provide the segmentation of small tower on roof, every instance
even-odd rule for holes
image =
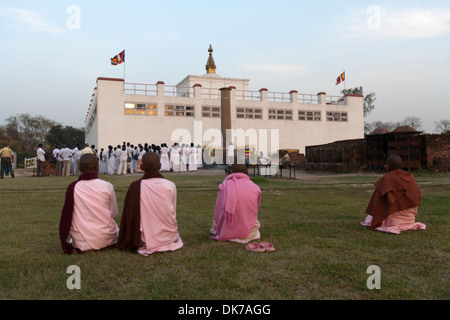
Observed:
[[[209,57],[207,61],[206,68],[207,73],[210,74],[215,74],[216,68],[216,66],[213,58],[212,55],[213,50],[211,44],[210,45],[208,50],[209,54]]]

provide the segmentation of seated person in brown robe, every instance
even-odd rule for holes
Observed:
[[[365,226],[369,226],[371,230],[374,230],[397,234],[404,230],[425,229],[426,225],[415,221],[421,198],[421,193],[415,179],[411,173],[402,170],[402,161],[399,155],[392,155],[387,158],[385,167],[387,172],[384,176],[375,183],[375,189],[368,205],[365,211],[368,215],[365,221],[360,223]]]

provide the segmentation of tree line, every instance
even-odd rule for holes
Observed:
[[[85,133],[84,128],[75,128],[71,126],[67,126],[49,119],[41,115],[34,116],[26,113],[8,117],[5,121],[6,124],[0,128],[0,143],[2,148],[5,145],[9,145],[11,149],[17,153],[18,163],[23,161],[24,158],[31,158],[36,156],[36,150],[41,143],[48,149],[52,149],[56,146],[67,145],[73,146],[78,145],[83,146],[85,142]]]
[[[423,121],[418,117],[413,116],[409,116],[398,122],[390,122],[376,121],[369,123],[365,122],[364,130],[365,129],[365,134],[369,134],[378,128],[385,128],[390,131],[391,131],[400,126],[408,126],[418,131],[422,131],[423,127]],[[341,94],[359,94],[364,96],[363,101],[364,118],[365,117],[370,114],[370,113],[375,107],[374,103],[376,99],[376,94],[372,92],[366,95],[364,95],[364,91],[362,86],[353,88],[341,90]],[[435,126],[435,131],[438,133],[450,133],[450,120],[440,120],[434,122]]]
[[[369,123],[365,122],[365,133],[369,134],[378,128],[385,128],[390,131],[395,129],[400,126],[408,126],[418,131],[423,131],[423,121],[419,117],[409,116],[398,122],[392,122],[374,121]],[[442,120],[434,122],[435,126],[435,132],[442,134],[450,133],[450,120]]]

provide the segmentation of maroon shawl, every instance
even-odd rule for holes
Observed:
[[[87,172],[83,172],[79,177],[77,181],[72,182],[66,190],[65,201],[62,212],[60,222],[59,229],[59,233],[61,245],[65,253],[69,254],[74,253],[81,253],[82,251],[74,247],[70,244],[67,241],[69,235],[72,222],[72,218],[74,206],[74,191],[76,183],[82,180],[87,180],[98,179],[97,173]]]
[[[141,245],[140,218],[140,189],[141,181],[145,179],[158,178],[163,178],[159,171],[154,173],[145,173],[143,177],[140,179],[131,183],[126,195],[122,214],[118,240],[116,245],[118,249],[125,250],[136,251]]]
[[[391,214],[400,211],[420,206],[421,193],[415,179],[411,173],[399,169],[386,173],[386,174],[374,184],[376,188],[371,198],[367,208],[365,212],[373,217],[370,229],[371,228],[373,230],[381,225],[384,220]]]

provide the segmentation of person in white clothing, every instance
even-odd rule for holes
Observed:
[[[39,177],[44,176],[45,158],[45,152],[42,144],[39,144],[37,151],[37,176]]]
[[[107,174],[110,175],[114,175],[115,171],[115,154],[112,146],[110,145],[109,144],[108,149],[106,152],[106,156]]]
[[[128,154],[125,146],[124,144],[120,150],[119,162],[119,166],[117,174],[126,174],[127,172],[127,158]]]
[[[56,162],[54,174],[56,176],[61,176],[62,174],[62,159],[59,155],[60,150],[59,147],[55,147],[53,150],[53,158],[57,159],[56,160]]]
[[[187,154],[188,150],[187,145],[186,147],[183,143],[180,149],[180,172],[186,172],[187,170],[187,162],[188,156]]]
[[[60,151],[59,154],[62,160],[62,176],[70,176],[71,161],[71,157],[73,156],[72,150],[66,146],[64,144],[63,147]]]
[[[197,149],[192,142],[191,145],[189,149],[189,164],[188,169],[190,172],[194,172],[197,171],[197,160],[198,158],[197,153]]]
[[[161,167],[160,171],[162,172],[166,172],[170,171],[170,165],[169,150],[166,144],[164,142],[161,146],[160,155],[160,159]]]
[[[270,158],[266,157],[262,151],[261,151],[259,156],[258,159],[258,163],[264,165],[270,164]]]
[[[127,143],[127,149],[126,147],[127,153],[127,166],[130,173],[132,173],[134,172],[133,165],[133,160],[132,162],[133,157],[133,153],[134,149],[133,150],[133,145],[131,145],[128,141]]]
[[[138,170],[137,164],[138,162],[139,150],[137,146],[134,146],[132,160],[133,172],[137,172]]]
[[[115,172],[118,173],[120,161],[120,157],[122,149],[120,145],[116,145],[118,146],[116,147],[114,153],[115,151]]]
[[[72,150],[73,155],[72,159],[73,167],[73,174],[75,175],[79,175],[80,173],[79,167],[80,163],[80,159],[82,154],[82,149],[81,151],[77,144],[77,146]]]
[[[171,150],[170,157],[171,165],[172,163],[173,172],[180,172],[181,159],[180,154],[180,148],[177,143],[176,142]]]
[[[105,153],[104,148],[101,148],[99,155],[99,173],[105,174],[107,173],[106,156],[106,151]]]

